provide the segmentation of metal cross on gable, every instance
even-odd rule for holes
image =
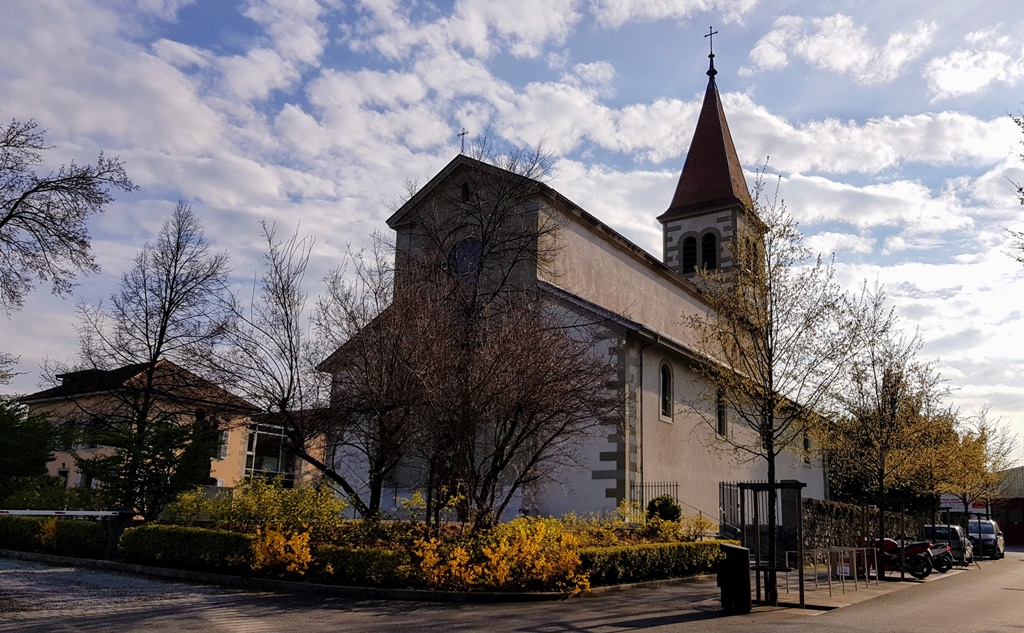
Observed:
[[[713,56],[713,35],[718,34],[718,31],[714,31],[710,25],[709,27],[709,33],[704,35],[705,38],[709,38],[710,52]]]
[[[460,153],[464,154],[465,150],[465,137],[469,132],[462,126],[461,132],[456,135],[460,137],[461,143],[461,148]]]

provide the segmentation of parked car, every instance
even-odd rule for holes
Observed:
[[[968,536],[974,546],[974,551],[980,556],[988,556],[992,558],[1001,558],[1005,556],[1005,545],[1003,534],[1000,530],[997,522],[993,520],[977,519],[971,519],[968,523]]]
[[[936,545],[948,545],[954,559],[962,563],[973,563],[973,545],[966,535],[962,527],[958,525],[924,525],[923,538],[932,542]]]

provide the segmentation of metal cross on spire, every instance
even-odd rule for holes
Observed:
[[[713,30],[713,28],[709,26],[709,33],[704,35],[705,38],[709,38],[710,51],[709,58],[709,69],[706,74],[713,79],[717,72],[714,67],[714,58],[715,56],[713,52],[713,35],[718,34],[718,31]]]
[[[460,137],[461,143],[461,148],[460,153],[465,154],[465,137],[469,132],[462,126],[461,132],[456,135]]]
[[[704,35],[704,37],[709,38],[710,53],[713,57],[713,35],[718,34],[718,31],[714,31],[710,25],[709,27],[709,33]]]

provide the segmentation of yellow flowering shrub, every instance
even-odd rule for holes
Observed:
[[[457,589],[514,590],[556,590],[578,592],[589,588],[588,576],[580,570],[581,564],[578,553],[579,541],[574,534],[562,531],[561,523],[556,520],[524,517],[502,524],[468,544],[446,546],[435,539],[417,541],[413,551],[419,561],[420,571],[426,585],[434,588]]]
[[[184,525],[209,524],[214,528],[250,533],[260,526],[269,526],[288,532],[309,531],[316,542],[331,542],[343,523],[341,513],[348,506],[327,487],[284,488],[280,481],[270,481],[257,477],[241,481],[232,491],[223,491],[211,499],[200,489],[180,494],[167,510],[171,522]]]
[[[309,540],[309,532],[295,532],[287,533],[281,530],[270,528],[265,530],[257,528],[255,537],[252,542],[252,562],[251,566],[253,570],[265,569],[270,571],[294,573],[303,575],[313,559],[310,549]]]
[[[55,517],[42,523],[40,527],[39,540],[44,550],[56,550],[57,544],[58,518]]]
[[[717,531],[717,527],[715,523],[701,515],[697,516],[683,516],[680,522],[679,535],[681,541],[698,541],[710,537],[714,537]]]
[[[460,545],[446,546],[435,538],[427,540],[418,540],[413,547],[413,554],[420,559],[420,571],[426,584],[433,588],[456,589],[464,589],[474,584],[473,570],[470,566],[470,555],[466,548]]]

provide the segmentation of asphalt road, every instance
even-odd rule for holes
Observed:
[[[454,605],[356,600],[329,597],[273,594],[175,582],[132,575],[0,559],[0,631],[37,632],[136,631],[161,632],[200,631],[204,633],[325,632],[472,631],[538,633],[614,632],[725,631],[795,631],[944,632],[948,631],[990,633],[1024,630],[1024,551],[1014,551],[1001,561],[983,561],[980,568],[919,584],[873,600],[829,612],[761,609],[747,616],[724,616],[718,609],[714,580],[623,592],[557,602],[506,605]]]

